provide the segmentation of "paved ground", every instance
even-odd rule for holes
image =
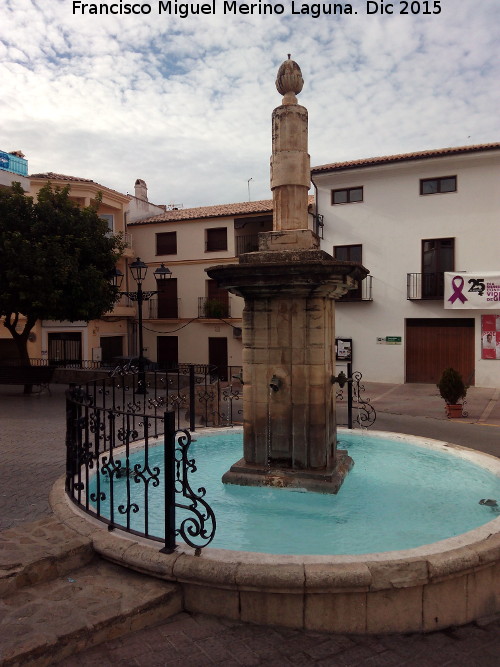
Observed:
[[[113,640],[64,661],[63,666],[132,665],[147,667],[157,665],[182,665],[188,667],[199,665],[412,665],[487,666],[500,664],[500,619],[489,619],[486,623],[428,635],[362,637],[324,634],[247,625],[204,616],[181,613],[156,627],[139,631],[119,640]],[[51,395],[23,396],[18,388],[0,388],[0,531],[49,514],[48,494],[54,480],[64,472],[64,387],[54,386]],[[433,385],[397,385],[366,383],[365,396],[371,399],[378,412],[376,430],[399,431],[442,439],[500,456],[500,390],[471,387],[468,394],[468,417],[453,421],[445,419],[442,399]]]

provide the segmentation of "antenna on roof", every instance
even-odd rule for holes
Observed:
[[[250,181],[254,180],[253,179],[252,177],[247,180],[248,194],[248,199],[249,203],[251,201],[250,190]]]

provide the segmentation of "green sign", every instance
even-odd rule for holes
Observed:
[[[386,343],[399,344],[403,343],[402,342],[402,337],[400,336],[387,336],[385,340],[386,340]]]

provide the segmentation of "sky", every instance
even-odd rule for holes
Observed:
[[[71,0],[0,0],[0,151],[22,150],[28,160],[29,174],[51,171],[90,179],[120,192],[133,194],[136,178],[145,180],[152,203],[191,207],[270,198],[271,111],[282,102],[275,86],[276,72],[289,53],[301,68],[305,84],[298,101],[309,111],[309,150],[312,165],[437,148],[500,141],[500,0],[438,0],[403,2],[306,3],[289,1],[247,4],[217,0],[187,4],[171,2],[108,2],[106,7],[120,11],[130,6],[142,14],[89,14],[92,7],[105,9],[106,3],[84,3]],[[186,6],[191,14],[181,16]]]

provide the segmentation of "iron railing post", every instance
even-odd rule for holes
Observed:
[[[352,362],[347,362],[347,375],[348,379],[347,386],[347,399],[348,421],[348,428],[351,429],[353,428],[353,421],[352,417],[353,401],[352,376]]]
[[[75,461],[76,443],[76,424],[78,417],[78,407],[71,398],[71,392],[75,389],[75,384],[70,384],[69,388],[66,392],[66,480],[65,484],[66,492],[71,492],[73,487],[73,480],[76,469]]]
[[[191,432],[195,431],[195,423],[196,419],[195,408],[195,368],[193,364],[189,366],[189,404],[190,426],[190,430]]]
[[[164,472],[165,494],[165,546],[160,551],[163,553],[171,553],[176,549],[175,536],[176,527],[175,522],[175,497],[176,491],[175,487],[176,475],[175,446],[176,448],[175,437],[176,433],[175,424],[175,412],[164,412],[164,422],[165,426],[164,435]]]

